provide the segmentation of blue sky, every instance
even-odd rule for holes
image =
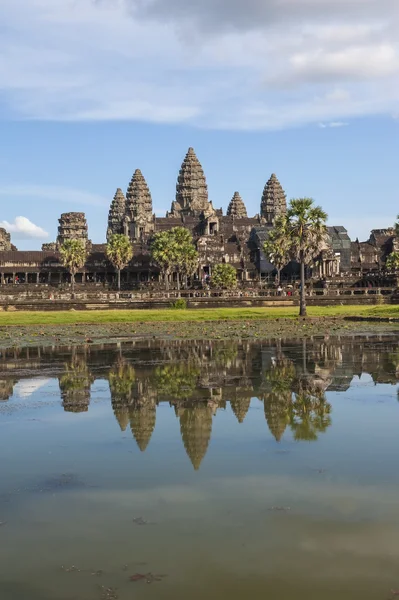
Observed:
[[[204,168],[214,206],[226,208],[235,190],[240,191],[250,214],[257,214],[264,183],[275,171],[289,197],[310,196],[328,212],[330,223],[346,225],[352,238],[366,239],[371,228],[391,226],[397,213],[399,138],[399,2],[393,0],[180,0],[0,0],[0,181],[1,221],[11,232],[14,243],[20,248],[39,248],[42,242],[55,240],[58,216],[65,211],[85,211],[89,225],[89,234],[94,243],[105,240],[108,208],[117,186],[125,190],[134,170],[140,167],[151,189],[155,213],[161,215],[171,206],[179,167],[189,146],[193,146]]]

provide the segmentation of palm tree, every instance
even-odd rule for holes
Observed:
[[[277,270],[277,283],[280,284],[280,280],[281,270],[290,262],[288,238],[282,235],[285,225],[285,221],[284,217],[278,217],[275,223],[276,228],[271,231],[263,246],[263,251],[267,258]]]
[[[305,275],[305,267],[311,263],[320,251],[321,246],[325,239],[327,230],[325,223],[327,215],[319,206],[315,206],[311,198],[291,199],[287,213],[277,220],[275,226],[274,242],[276,246],[286,244],[288,254],[292,260],[296,260],[300,265],[300,316],[306,316]]]
[[[193,243],[191,233],[186,229],[182,227],[175,227],[168,231],[156,233],[151,244],[151,254],[153,259],[160,267],[163,272],[166,288],[169,289],[169,277],[172,272],[177,272],[177,287],[180,292],[180,279],[181,275],[191,275],[196,269],[198,262],[198,255]]]
[[[114,234],[110,236],[106,249],[106,255],[111,263],[117,271],[118,277],[118,290],[121,290],[121,271],[129,262],[132,259],[133,251],[131,243],[128,237],[123,234]]]
[[[172,268],[175,262],[176,243],[169,230],[164,232],[155,233],[151,246],[151,255],[153,259],[159,266],[163,274],[166,290],[169,291],[169,279]]]
[[[214,266],[212,270],[212,276],[211,281],[213,286],[217,288],[230,290],[237,286],[237,272],[234,266],[230,264],[226,263],[222,263]]]
[[[171,237],[173,237],[175,242],[175,262],[174,267],[177,274],[177,289],[180,294],[180,277],[185,276],[186,277],[194,273],[198,265],[198,255],[193,243],[192,235],[188,230],[182,227],[174,227],[170,232]]]
[[[84,243],[80,240],[72,239],[67,239],[62,245],[59,250],[62,264],[67,268],[71,276],[72,293],[74,293],[75,287],[75,276],[77,271],[84,266],[87,256],[87,251]]]

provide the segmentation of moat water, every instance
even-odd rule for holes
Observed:
[[[399,375],[399,336],[385,336],[273,341],[265,343],[149,342],[120,345],[9,350],[0,354],[0,600],[230,599],[369,600],[391,598],[399,588],[399,406],[396,386]]]

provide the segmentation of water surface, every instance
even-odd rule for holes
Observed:
[[[390,598],[392,589],[399,589],[399,454],[397,380],[399,369],[399,340],[398,336],[279,340],[265,343],[165,342],[150,341],[119,345],[10,350],[0,354],[0,600],[192,599],[247,598],[306,599],[359,599]],[[139,573],[147,578],[130,582]]]

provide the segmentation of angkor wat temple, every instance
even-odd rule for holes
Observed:
[[[177,181],[175,199],[165,217],[157,217],[153,212],[151,193],[143,175],[139,169],[135,171],[125,194],[119,187],[111,203],[108,217],[107,240],[112,233],[124,233],[131,239],[134,251],[133,258],[122,274],[122,280],[126,285],[158,280],[159,271],[157,265],[151,260],[150,241],[154,233],[167,230],[173,227],[182,226],[190,230],[199,254],[199,264],[195,279],[199,281],[211,273],[213,264],[230,263],[237,269],[238,280],[257,283],[275,271],[273,267],[266,259],[261,248],[272,227],[276,217],[287,210],[286,194],[274,173],[266,183],[261,196],[259,214],[249,218],[245,204],[239,193],[235,191],[224,216],[222,208],[215,208],[208,196],[208,189],[203,169],[194,151],[190,147],[182,164]],[[106,259],[105,244],[92,244],[89,239],[87,222],[83,212],[63,213],[59,219],[58,236],[56,242],[42,245],[42,251],[18,251],[11,243],[10,236],[4,229],[0,229],[0,275],[2,283],[13,283],[16,279],[21,283],[61,283],[69,280],[69,275],[60,263],[58,249],[67,238],[80,239],[87,245],[88,255],[86,264],[76,278],[76,282],[112,282],[115,278],[114,269]],[[393,229],[373,230],[367,242],[351,241],[344,226],[330,226],[323,249],[312,275],[320,278],[348,274],[360,275],[365,272],[380,271],[384,264],[387,255],[395,249],[398,243]],[[292,275],[296,268],[292,265],[285,270]]]

